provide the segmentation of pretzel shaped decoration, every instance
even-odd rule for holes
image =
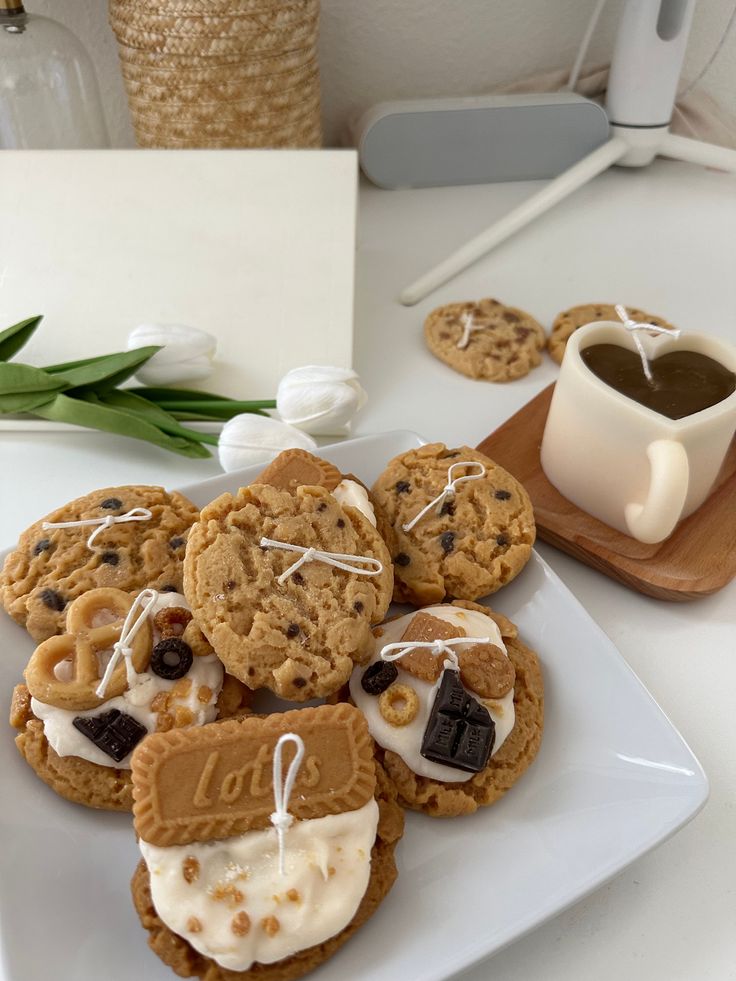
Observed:
[[[96,707],[109,699],[122,694],[127,688],[127,673],[124,657],[112,672],[103,698],[95,693],[114,645],[120,638],[123,623],[135,598],[116,588],[96,588],[85,593],[74,601],[68,610],[65,634],[49,638],[35,650],[25,671],[25,679],[31,695],[46,704],[69,710],[78,711]],[[130,645],[133,651],[132,663],[137,673],[144,671],[150,662],[152,639],[150,623],[146,621],[138,630]]]

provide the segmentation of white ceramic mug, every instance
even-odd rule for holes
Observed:
[[[620,393],[596,376],[582,361],[580,351],[594,344],[612,343],[637,353],[634,339],[621,323],[595,322],[575,331],[569,339],[550,407],[541,448],[541,463],[548,480],[572,503],[616,529],[644,543],[658,543],[669,536],[679,521],[692,513],[706,500],[715,482],[736,429],[736,392],[716,405],[680,419],[670,419]],[[736,373],[736,349],[720,340],[694,333],[681,333],[679,338],[640,331],[639,337],[650,360],[674,350],[689,350],[708,356]]]

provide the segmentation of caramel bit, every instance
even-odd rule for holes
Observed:
[[[176,708],[174,725],[179,728],[191,725],[194,720],[194,714],[188,707],[180,706]]]
[[[210,897],[215,901],[222,902],[226,902],[232,906],[242,903],[244,899],[244,895],[241,890],[236,887],[231,883],[225,884],[218,883],[217,885],[209,890]]]
[[[198,918],[194,916],[190,916],[187,921],[186,928],[191,933],[200,933],[202,930],[202,923]]]
[[[204,704],[208,704],[211,699],[213,694],[212,689],[205,685],[203,685],[198,688],[197,697],[198,701]]]
[[[279,920],[274,916],[269,916],[261,919],[261,927],[268,936],[273,937],[279,932],[280,926]]]
[[[286,895],[289,901],[294,902],[300,902],[301,898],[299,891],[294,888],[290,888],[287,892]]]
[[[235,915],[231,921],[231,931],[237,936],[246,936],[250,930],[251,923],[249,915],[245,911],[241,911]]]
[[[191,678],[184,677],[176,681],[171,690],[173,697],[177,699],[182,699],[187,697],[191,689],[192,685]]]
[[[200,866],[196,857],[192,856],[188,856],[183,860],[182,867],[182,873],[186,882],[190,884],[198,879],[200,870]]]
[[[156,731],[161,732],[169,731],[174,725],[174,717],[168,712],[158,713]]]
[[[171,693],[168,691],[161,691],[155,695],[150,704],[150,710],[156,713],[168,711],[171,697]]]

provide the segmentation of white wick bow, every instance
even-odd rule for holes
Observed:
[[[465,349],[468,345],[470,338],[472,332],[484,329],[484,325],[475,325],[472,313],[464,312],[461,318],[463,326],[463,334],[455,346],[459,349]]]
[[[133,649],[130,645],[143,624],[149,615],[158,597],[158,592],[153,589],[145,589],[137,595],[127,615],[122,627],[120,637],[113,646],[113,650],[100,683],[95,692],[99,698],[104,698],[107,686],[121,656],[125,659],[128,686],[132,687],[135,683],[138,676],[132,663]],[[140,616],[135,617],[140,609]]]
[[[319,561],[345,571],[359,575],[368,576],[380,575],[383,571],[383,564],[378,560],[373,558],[350,554],[325,552],[311,547],[304,547],[262,537],[260,541],[261,548],[275,548],[293,552],[300,553],[300,558],[278,577],[277,582],[281,585],[304,564],[313,561]],[[364,569],[348,563],[359,563],[373,568]]]
[[[290,797],[305,751],[304,743],[300,736],[294,733],[285,733],[279,739],[275,748],[273,762],[273,785],[275,810],[270,816],[270,820],[277,833],[279,848],[279,873],[284,876],[285,832],[290,828],[294,818],[288,811]],[[282,787],[282,754],[283,746],[288,742],[292,742],[296,747],[296,753],[289,766],[285,780]]]
[[[475,645],[480,644],[488,644],[492,641],[489,637],[481,638],[458,637],[444,640],[440,639],[432,641],[405,641],[388,644],[381,648],[380,658],[385,661],[395,661],[411,651],[417,649],[427,649],[437,656],[445,653],[457,669],[458,663],[456,652],[452,649],[452,645],[465,644]]]
[[[97,536],[105,529],[111,527],[115,524],[136,521],[148,521],[154,516],[148,508],[136,507],[122,515],[117,516],[109,515],[101,518],[87,519],[64,522],[43,522],[42,527],[45,530],[49,529],[93,526],[97,526],[87,540],[87,547],[91,549]]]
[[[641,360],[644,375],[649,383],[654,383],[648,359],[641,340],[637,331],[644,330],[658,334],[666,334],[675,338],[679,338],[681,331],[675,328],[668,328],[653,324],[642,322],[637,322],[630,318],[628,312],[624,306],[616,304],[615,309],[624,326],[632,335]]]
[[[438,515],[441,511],[446,501],[451,501],[455,499],[457,486],[464,482],[482,478],[486,473],[486,469],[483,464],[474,461],[466,462],[460,461],[451,465],[448,470],[448,482],[442,492],[419,512],[409,523],[402,525],[404,532],[408,532],[434,507]],[[477,468],[477,472],[464,475],[453,479],[453,471],[459,467]]]

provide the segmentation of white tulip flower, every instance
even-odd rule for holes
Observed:
[[[359,381],[358,375],[354,371],[330,366],[307,365],[290,371],[280,380],[276,398],[278,413],[285,422],[314,435],[346,435],[353,416],[361,409],[367,400],[367,396]]]
[[[220,464],[227,473],[258,463],[268,463],[285,449],[298,448],[314,452],[317,448],[316,442],[302,431],[276,419],[248,413],[235,416],[225,423],[219,437],[218,450]]]
[[[163,347],[136,372],[136,377],[142,384],[151,386],[168,385],[186,381],[201,381],[212,373],[212,362],[216,348],[216,340],[211,334],[194,327],[178,324],[141,324],[130,332],[128,339],[128,351],[155,344]]]

